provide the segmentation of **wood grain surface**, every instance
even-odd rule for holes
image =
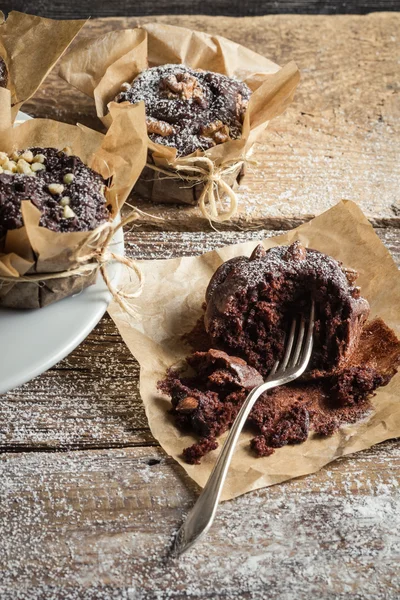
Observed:
[[[205,599],[216,600],[281,600],[313,598],[335,600],[385,600],[399,598],[400,580],[398,566],[399,493],[397,475],[400,468],[399,444],[388,442],[372,450],[339,460],[317,474],[249,494],[221,505],[215,524],[207,540],[178,561],[167,559],[172,533],[178,527],[197,494],[191,482],[182,476],[175,463],[156,448],[132,448],[82,452],[9,454],[0,457],[2,496],[0,510],[1,570],[0,593],[2,600],[26,599],[105,600]]]
[[[222,599],[320,600],[395,600],[399,599],[400,455],[398,442],[391,441],[332,463],[318,473],[246,495],[222,505],[209,536],[178,562],[167,558],[171,537],[199,491],[175,462],[166,456],[150,433],[138,391],[138,367],[107,315],[75,352],[40,377],[0,397],[0,600]],[[127,254],[140,258],[161,258],[197,254],[227,244],[274,235],[318,213],[345,196],[360,203],[377,227],[376,231],[400,266],[398,187],[399,118],[396,43],[400,16],[379,14],[366,17],[304,17],[280,16],[240,19],[197,17],[157,17],[161,21],[184,25],[226,35],[282,63],[295,57],[304,75],[296,100],[285,116],[275,121],[257,151],[258,169],[248,175],[241,193],[242,211],[239,218],[222,231],[212,231],[193,209],[140,205],[142,209],[164,218],[160,221],[145,217],[125,234]],[[69,89],[53,74],[35,99],[25,108],[33,114],[93,125],[97,123],[88,100]],[[138,19],[109,19],[90,22],[92,35],[117,27],[134,25]]]

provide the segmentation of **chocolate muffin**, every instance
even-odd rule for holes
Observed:
[[[243,120],[251,92],[246,84],[238,80],[219,73],[190,68],[180,64],[170,64],[147,69],[139,74],[131,84],[125,82],[115,100],[119,102],[127,101],[133,104],[144,100],[146,108],[148,136],[153,142],[177,148],[178,155],[185,156],[197,150],[205,150],[219,144],[241,137]]]
[[[282,356],[285,337],[292,319],[297,313],[308,314],[311,299],[315,300],[316,311],[313,352],[307,377],[318,377],[330,375],[343,369],[358,343],[365,323],[369,314],[369,304],[360,294],[359,288],[354,285],[357,275],[355,271],[346,269],[336,260],[318,251],[304,248],[298,241],[290,246],[281,246],[265,250],[260,244],[249,258],[243,256],[231,259],[219,267],[210,282],[206,294],[205,328],[211,340],[211,345],[246,360],[249,365],[257,369],[263,377],[267,376],[276,360]]]
[[[270,456],[276,449],[286,445],[299,444],[306,440],[310,432],[317,436],[330,436],[344,424],[353,423],[368,415],[372,408],[371,399],[380,386],[387,385],[396,372],[400,363],[400,343],[391,329],[379,318],[365,325],[356,350],[351,356],[348,365],[341,371],[331,376],[306,380],[298,380],[288,385],[277,387],[261,396],[252,409],[247,421],[247,427],[255,437],[250,441],[250,447],[256,456]],[[172,406],[171,413],[179,430],[196,434],[197,442],[183,450],[184,461],[196,465],[204,455],[218,447],[218,437],[230,428],[250,390],[264,381],[261,374],[241,359],[211,348],[207,351],[196,352],[185,359],[190,370],[176,371],[170,370],[164,380],[159,383],[159,389],[170,397]]]
[[[8,79],[8,73],[6,65],[3,59],[0,56],[0,87],[6,88],[7,87]]]
[[[110,214],[104,194],[106,183],[102,177],[83,163],[77,156],[70,155],[67,148],[62,151],[52,148],[43,148],[35,147],[26,150],[15,152],[10,155],[0,151],[0,239],[10,230],[22,227],[21,201],[30,200],[42,213],[40,225],[56,232],[79,232],[93,230],[101,224],[109,220]]]

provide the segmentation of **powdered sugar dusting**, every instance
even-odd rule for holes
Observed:
[[[237,140],[241,135],[244,110],[251,93],[247,85],[234,78],[230,78],[222,74],[193,69],[179,64],[167,64],[161,66],[149,68],[138,75],[131,85],[123,84],[124,88],[116,98],[118,102],[128,101],[132,103],[144,101],[149,124],[156,129],[149,129],[149,137],[153,142],[177,148],[179,155],[187,155],[198,149],[205,150],[219,142],[205,134],[204,128],[217,121],[228,127],[229,137]],[[190,87],[186,96],[172,91],[182,84],[181,77],[192,78],[191,85],[195,84],[194,92]],[[161,134],[156,133],[158,121]],[[170,79],[173,87],[168,88]]]
[[[400,491],[394,468],[400,458],[399,446],[392,442],[384,445],[378,454],[368,451],[356,457],[342,459],[321,472],[307,477],[307,488],[301,479],[248,494],[221,506],[214,526],[207,538],[178,561],[166,558],[172,534],[178,526],[195,497],[194,488],[179,478],[172,462],[159,451],[131,450],[109,450],[96,453],[72,453],[60,455],[30,454],[16,457],[4,456],[2,462],[2,492],[0,532],[2,579],[0,583],[1,599],[39,600],[43,598],[94,599],[98,600],[125,599],[220,598],[265,600],[267,589],[269,599],[302,600],[311,597],[325,599],[350,598],[368,600],[386,600],[398,598],[400,579],[398,572],[400,514],[398,510]],[[374,456],[376,465],[367,475],[364,470]]]

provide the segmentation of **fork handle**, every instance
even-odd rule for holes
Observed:
[[[197,541],[199,537],[207,532],[213,522],[223,487],[237,441],[250,412],[258,398],[266,391],[278,385],[277,381],[272,379],[265,382],[251,391],[242,406],[234,422],[232,427],[210,476],[206,484],[196,502],[179,531],[175,540],[174,550],[175,554],[179,554],[186,550],[190,547]]]

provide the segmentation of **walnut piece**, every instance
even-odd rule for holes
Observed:
[[[161,137],[166,137],[171,135],[175,133],[174,127],[170,124],[164,121],[148,118],[146,120],[148,134],[155,134],[163,136]]]
[[[361,296],[361,289],[359,286],[355,286],[351,288],[350,289],[350,293],[353,299],[359,299]]]
[[[175,75],[171,74],[161,79],[160,86],[161,90],[163,90],[168,98],[172,99],[177,97],[188,100],[192,99],[203,108],[207,108],[208,104],[204,96],[203,90],[200,85],[198,80],[188,73],[179,73]]]
[[[345,274],[348,281],[350,285],[354,283],[357,279],[358,278],[358,274],[356,270],[351,268],[346,267],[342,267],[342,269]]]
[[[229,129],[228,125],[223,124],[221,120],[217,120],[201,127],[201,133],[204,137],[211,138],[215,145],[226,142],[231,139],[229,133]]]

